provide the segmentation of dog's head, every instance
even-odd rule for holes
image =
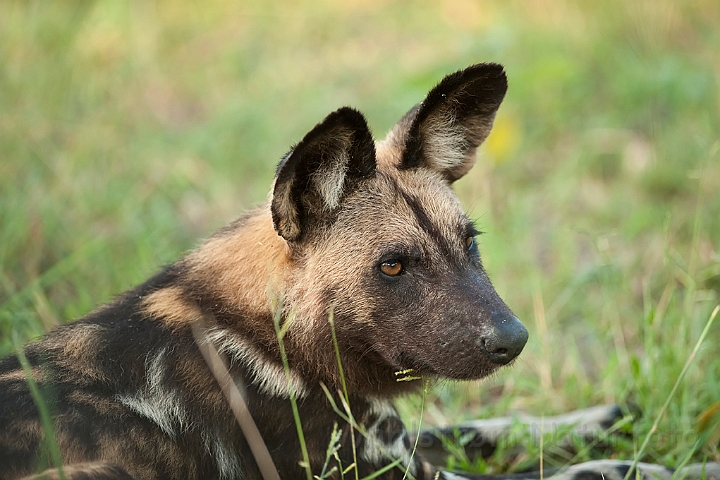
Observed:
[[[363,115],[349,107],[335,111],[311,131],[279,164],[271,198],[272,219],[277,233],[287,241],[299,273],[291,297],[300,314],[293,333],[309,342],[332,309],[340,350],[345,357],[383,367],[379,371],[412,370],[413,374],[465,379],[480,378],[511,362],[521,352],[529,336],[526,329],[499,297],[483,269],[475,238],[478,232],[461,207],[450,185],[469,171],[475,161],[477,148],[490,133],[494,118],[507,89],[506,75],[499,64],[478,64],[446,77],[392,129],[385,141],[375,143]]]

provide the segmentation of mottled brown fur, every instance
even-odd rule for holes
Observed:
[[[79,463],[63,469],[64,478],[67,480],[132,480],[132,477],[123,470],[120,466],[103,463]],[[36,475],[25,477],[24,480],[62,480],[58,469],[50,469]]]

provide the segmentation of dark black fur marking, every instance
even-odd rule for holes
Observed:
[[[434,245],[438,246],[443,257],[449,260],[457,258],[453,253],[453,249],[448,242],[450,240],[438,230],[435,222],[431,219],[418,199],[413,195],[399,189],[400,194],[415,216],[419,226],[429,235]]]
[[[574,480],[606,480],[605,476],[600,472],[589,470],[583,470],[578,472],[573,476]]]
[[[398,417],[387,417],[378,426],[378,430],[379,438],[384,444],[388,445],[392,444],[403,435],[406,435],[405,427]]]

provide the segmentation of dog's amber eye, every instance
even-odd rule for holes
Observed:
[[[403,267],[402,263],[398,261],[393,260],[391,261],[387,261],[383,262],[380,266],[380,270],[386,275],[391,276],[396,276],[400,275],[403,271]]]
[[[475,238],[472,236],[470,236],[465,239],[465,245],[467,250],[471,250],[473,247],[475,243]]]

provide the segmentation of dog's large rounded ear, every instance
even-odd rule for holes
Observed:
[[[361,180],[373,176],[376,168],[375,144],[364,116],[354,109],[344,107],[332,113],[313,129],[283,158],[278,167],[272,193],[271,210],[274,226],[279,235],[289,241],[299,240],[310,223],[332,213],[338,207],[343,196],[354,188]]]
[[[430,91],[425,100],[410,111],[391,131],[389,139],[402,144],[402,157],[400,168],[428,168],[439,172],[451,183],[466,174],[475,163],[477,147],[486,139],[492,127],[496,113],[507,91],[507,81],[503,66],[492,63],[484,63],[472,66],[447,76],[434,88]]]

